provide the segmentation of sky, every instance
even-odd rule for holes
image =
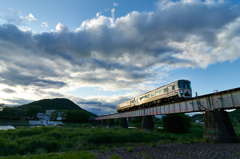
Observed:
[[[192,85],[193,97],[196,91],[200,95],[212,93],[216,90],[221,91],[239,87],[240,75],[239,71],[240,65],[240,10],[239,1],[209,0],[147,0],[134,0],[130,1],[124,0],[106,0],[102,1],[96,0],[73,0],[69,1],[61,0],[42,1],[18,0],[0,0],[1,4],[0,9],[0,103],[17,106],[41,99],[68,98],[83,108],[98,115],[116,113],[116,105],[127,100],[159,87],[180,79],[186,79],[191,81]]]

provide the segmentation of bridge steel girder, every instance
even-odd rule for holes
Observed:
[[[213,141],[229,143],[236,142],[238,141],[238,137],[237,137],[227,112],[226,111],[222,111],[208,110],[209,111],[205,111],[205,116],[204,123],[205,121],[204,129],[204,133],[203,137],[208,139],[209,141]]]

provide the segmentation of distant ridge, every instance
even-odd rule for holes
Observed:
[[[65,98],[56,98],[52,99],[44,99],[37,101],[32,102],[28,104],[25,104],[17,107],[24,108],[26,108],[30,106],[40,106],[42,108],[42,112],[45,112],[47,110],[54,110],[52,109],[61,110],[82,110],[87,112],[91,114],[91,116],[97,116],[97,115],[87,111],[83,109],[79,106],[70,100]]]

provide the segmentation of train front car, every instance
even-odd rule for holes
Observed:
[[[192,96],[191,82],[187,80],[178,80],[178,86],[179,90],[178,94],[180,98],[191,98]]]

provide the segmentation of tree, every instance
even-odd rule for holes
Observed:
[[[62,117],[62,121],[65,117],[66,119],[67,111],[68,110],[55,110],[55,111],[51,113],[51,115],[53,119],[54,120],[55,120],[59,117]]]
[[[80,110],[68,110],[67,112],[66,119],[69,121],[75,121],[82,122],[86,122],[90,119],[91,115],[87,112]]]
[[[35,114],[42,112],[40,111],[42,110],[40,106],[31,106],[27,107],[27,115],[30,116],[30,120]]]
[[[180,133],[184,133],[188,132],[188,131],[191,126],[191,118],[188,116],[184,114],[168,114],[170,115],[163,116],[163,130],[167,132],[175,133],[179,134]]]

